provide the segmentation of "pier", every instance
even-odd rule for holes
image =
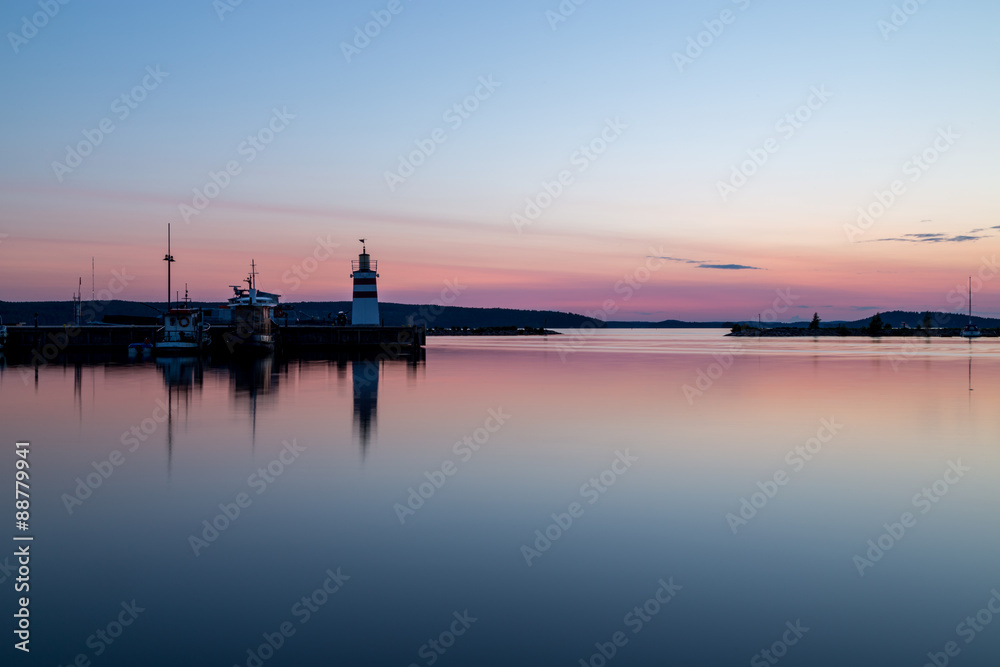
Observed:
[[[160,326],[144,325],[65,325],[61,326],[9,326],[5,352],[35,358],[36,354],[45,359],[51,359],[63,352],[84,351],[120,352],[125,355],[130,344],[153,340]],[[280,351],[291,354],[305,350],[322,353],[332,353],[368,349],[391,349],[401,351],[410,351],[423,348],[427,339],[423,326],[400,326],[396,327],[366,326],[302,325],[293,324],[277,326],[277,346]],[[239,331],[228,327],[212,327],[209,331],[212,341],[209,352],[228,354],[233,338],[239,339]]]
[[[414,349],[424,347],[426,340],[425,329],[421,326],[347,326],[299,325],[279,326],[279,346],[284,350],[290,352],[303,348],[312,348],[338,350],[345,350],[371,348],[396,347],[404,349]]]

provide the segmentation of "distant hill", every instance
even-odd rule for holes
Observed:
[[[674,320],[666,320],[658,322],[630,321],[610,321],[606,323],[606,328],[638,328],[642,329],[653,328],[728,328],[732,327],[735,321],[719,322],[697,322]]]
[[[543,311],[500,308],[479,308],[388,303],[379,303],[383,323],[390,326],[406,324],[409,318],[430,327],[501,327],[508,326],[565,329],[592,326],[616,329],[631,328],[730,328],[736,320],[696,322],[676,320],[665,320],[657,322],[627,321],[604,322],[576,314],[547,310]],[[21,322],[32,326],[36,312],[39,325],[60,325],[73,320],[73,302],[67,301],[20,302],[0,301],[0,315],[4,324],[11,325]],[[146,303],[114,300],[103,304],[96,321],[152,323],[165,308],[164,302]],[[349,301],[327,302],[293,302],[281,304],[290,322],[329,321],[340,311],[348,312],[352,309]],[[882,320],[899,329],[904,321],[911,329],[922,324],[925,313],[895,310],[880,313]],[[960,327],[967,323],[967,315],[931,312],[932,327]],[[842,324],[850,328],[866,327],[872,317],[857,320],[821,322],[824,329]],[[973,323],[982,328],[1000,327],[1000,318],[973,317]],[[766,327],[786,326],[796,328],[808,327],[808,321],[789,323],[766,323]],[[193,307],[218,308],[219,302],[191,302]],[[88,312],[89,302],[84,302],[84,313]]]
[[[386,326],[404,325],[410,318],[429,327],[495,327],[508,326],[546,328],[576,328],[588,324],[602,327],[603,323],[581,315],[556,311],[543,311],[495,308],[471,308],[465,307],[380,303],[380,314]],[[5,324],[12,325],[21,322],[32,326],[37,312],[39,325],[59,325],[73,321],[73,305],[72,301],[16,302],[0,301],[0,316]],[[114,300],[100,305],[98,321],[106,320],[111,323],[122,323],[130,320],[139,323],[155,318],[166,309],[163,302],[146,303]],[[291,302],[282,304],[282,310],[287,312],[289,321],[328,321],[340,311],[350,312],[351,301],[330,302]],[[191,307],[214,308],[220,306],[219,302],[191,302]],[[90,312],[89,302],[83,302],[84,313]]]
[[[878,312],[883,322],[891,324],[893,328],[901,328],[904,322],[910,328],[922,327],[926,311],[918,312],[895,310],[893,311]],[[935,312],[930,312],[931,322],[931,328],[957,328],[965,326],[968,322],[968,315],[951,313]],[[822,328],[835,328],[841,324],[850,329],[867,327],[876,312],[872,312],[872,316],[858,320],[848,321],[838,320],[820,323]],[[1000,326],[1000,319],[973,316],[972,323],[981,328],[994,328]],[[789,324],[767,324],[768,327],[785,326],[796,328],[804,328],[808,326],[808,322],[803,321]]]

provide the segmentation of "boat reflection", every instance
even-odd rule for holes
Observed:
[[[176,404],[178,410],[184,408],[185,419],[190,410],[193,390],[197,389],[200,394],[204,384],[202,361],[199,357],[157,357],[155,361],[157,369],[162,374],[167,390],[167,420],[166,424],[167,464],[168,480],[172,473],[174,434],[174,413]]]
[[[189,389],[195,386],[202,387],[204,379],[202,361],[199,357],[193,356],[187,357],[182,356],[178,357],[157,357],[155,363],[158,370],[162,373],[164,381],[168,388],[172,387]]]
[[[320,356],[285,358],[274,355],[244,358],[232,357],[216,363],[202,357],[164,357],[155,359],[155,366],[165,386],[167,407],[166,440],[168,477],[172,469],[175,429],[179,415],[183,415],[184,422],[208,384],[210,394],[214,386],[228,384],[230,398],[235,411],[246,416],[248,434],[251,453],[256,450],[259,411],[262,419],[278,406],[279,390],[298,395],[304,378],[314,378],[316,368],[325,366],[332,371],[329,375],[335,395],[331,395],[331,406],[345,393],[349,380],[352,394],[352,417],[351,440],[359,445],[362,461],[376,437],[380,386],[400,380],[404,366],[407,389],[412,389],[424,379],[425,353],[421,350],[416,353],[394,355],[384,352],[359,352]],[[342,429],[332,428],[334,432],[347,433]]]

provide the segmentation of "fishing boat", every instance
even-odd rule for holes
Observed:
[[[189,300],[186,293],[184,304],[170,308],[163,318],[163,327],[157,331],[158,335],[153,345],[156,356],[173,355],[189,356],[207,348],[210,344],[210,325],[203,321],[201,310],[189,307]]]
[[[972,338],[981,336],[981,332],[979,328],[972,323],[972,304],[971,281],[971,275],[969,281],[969,323],[961,330],[960,335],[967,338]]]
[[[167,262],[167,311],[163,316],[163,327],[157,330],[153,350],[157,356],[174,355],[187,355],[195,354],[210,344],[209,325],[203,321],[201,310],[190,307],[190,300],[186,284],[184,300],[174,304],[171,299],[171,264],[176,262],[171,253],[170,223],[168,223],[167,253],[163,259]],[[130,355],[133,350],[130,345]]]
[[[257,290],[255,278],[257,274],[254,261],[251,261],[251,273],[243,281],[247,286],[231,285],[235,295],[230,297],[226,308],[229,312],[231,328],[224,337],[227,346],[232,353],[265,354],[274,349],[276,325],[272,319],[274,309],[278,306],[280,295]]]

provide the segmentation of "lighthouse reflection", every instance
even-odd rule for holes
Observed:
[[[166,429],[168,472],[173,458],[174,430],[179,414],[185,415],[193,399],[197,401],[207,385],[211,387],[228,384],[228,394],[236,412],[246,416],[245,424],[236,428],[246,428],[251,452],[255,451],[259,423],[264,426],[275,416],[274,411],[287,400],[285,393],[297,397],[301,391],[312,392],[318,369],[325,367],[332,371],[329,376],[334,381],[324,389],[331,405],[347,398],[346,391],[349,381],[352,405],[351,429],[348,435],[346,419],[341,419],[343,439],[349,438],[359,446],[362,459],[377,438],[379,392],[405,382],[409,391],[422,380],[425,361],[425,351],[394,353],[383,350],[327,355],[305,354],[290,358],[272,355],[260,358],[215,362],[192,357],[169,357],[156,360],[156,367],[166,387],[168,414]]]
[[[351,376],[353,395],[353,436],[360,446],[362,458],[366,456],[373,439],[377,439],[377,416],[380,381],[389,373],[395,374],[395,369],[405,365],[408,384],[413,385],[421,376],[420,372],[424,367],[425,356],[423,350],[403,355],[393,355],[382,353],[355,356],[351,361]],[[337,365],[338,381],[342,379],[346,373],[345,360],[339,360]]]
[[[425,353],[423,349],[403,354],[392,354],[385,352],[356,354],[350,359],[353,400],[353,437],[360,446],[362,458],[366,456],[372,441],[377,439],[377,425],[380,382],[385,382],[387,377],[396,377],[398,368],[405,367],[406,371],[407,385],[414,386],[422,376],[425,362]],[[341,358],[336,361],[338,383],[346,377],[346,360]]]
[[[353,405],[353,417],[354,431],[360,443],[363,457],[366,453],[372,437],[372,432],[377,420],[377,407],[380,369],[381,360],[355,360],[352,365]]]

